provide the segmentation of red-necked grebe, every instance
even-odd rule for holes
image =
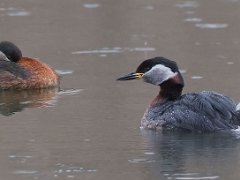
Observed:
[[[183,78],[175,62],[162,57],[157,57],[146,60],[140,64],[136,71],[117,79],[123,81],[137,79],[142,79],[146,82],[155,85],[160,86],[160,92],[147,109],[142,119],[141,123],[142,127],[153,129],[159,128],[168,129],[181,129],[193,131],[208,132],[214,132],[224,130],[237,129],[240,122],[240,116],[235,103],[232,99],[216,92],[210,91],[204,91],[197,93],[190,93],[182,95],[182,90],[184,86]]]
[[[46,64],[38,60],[33,58],[23,57],[20,49],[14,44],[8,41],[0,42],[0,90],[17,89],[15,90],[32,89],[38,89],[42,88],[55,87],[59,85],[59,77],[53,69]]]

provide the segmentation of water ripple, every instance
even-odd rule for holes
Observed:
[[[89,168],[85,168],[81,166],[68,165],[66,164],[65,164],[60,163],[56,164],[56,169],[54,171],[54,177],[58,177],[63,175],[67,176],[69,178],[73,178],[77,175],[81,173],[94,173],[98,171],[97,169]]]
[[[131,48],[125,47],[123,48],[119,47],[115,47],[113,48],[105,48],[93,50],[89,50],[77,51],[72,52],[72,54],[112,54],[116,53],[131,52],[148,52],[155,51],[156,49],[152,47],[139,47]]]
[[[183,8],[196,8],[200,5],[196,2],[194,1],[187,1],[185,2],[179,3],[175,5],[176,7]]]
[[[0,14],[2,14],[10,16],[29,16],[31,13],[27,11],[26,10],[21,8],[21,9],[13,7],[8,7],[10,8],[0,8]]]
[[[36,175],[34,174],[38,173],[38,171],[32,170],[17,170],[13,172],[13,174],[24,175]]]
[[[204,29],[218,29],[227,28],[228,26],[228,24],[224,24],[212,23],[199,23],[194,25],[196,26],[196,27]]]
[[[58,75],[68,75],[73,73],[75,71],[71,70],[54,70],[56,71]]]
[[[200,176],[200,174],[198,173],[183,173],[167,174],[167,173],[163,175],[166,176],[167,178],[168,179],[186,180],[208,180],[219,179],[219,176]]]
[[[90,3],[92,4],[88,3],[85,3],[87,4],[83,4],[83,7],[91,9],[97,8],[101,5],[100,4],[96,3]]]
[[[106,53],[119,53],[124,52],[122,50],[114,49],[100,49],[98,50],[91,50],[77,51],[71,53],[74,54],[91,54]]]
[[[174,179],[181,180],[210,180],[217,179],[220,177],[218,176],[208,176],[204,177],[177,177]]]
[[[30,14],[31,13],[23,10],[22,11],[8,12],[7,15],[12,16],[29,16]]]
[[[131,159],[127,161],[130,163],[136,164],[139,163],[152,163],[156,161],[154,160],[152,160],[144,158],[137,158],[135,159]]]
[[[187,70],[183,69],[178,70],[180,71],[180,73],[184,74],[185,72],[186,74]]]
[[[183,21],[188,22],[202,22],[202,19],[200,18],[187,18]]]
[[[24,156],[10,155],[9,158],[14,158],[12,159],[17,158],[24,158],[29,159],[27,158],[32,158],[32,156],[27,156],[29,155]]]
[[[68,89],[62,90],[64,89],[61,90],[56,94],[61,95],[74,95],[78,94],[84,90],[86,89]]]
[[[149,10],[153,10],[154,8],[154,6],[149,5],[145,7],[147,8],[145,9]]]
[[[195,80],[202,79],[204,77],[200,76],[192,76],[191,78]]]

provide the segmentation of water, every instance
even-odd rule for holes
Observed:
[[[239,59],[240,45],[239,30],[240,26],[236,19],[239,15],[240,0],[217,0],[213,1],[205,0],[198,1],[178,0],[146,1],[142,0],[134,1],[113,1],[107,0],[95,1],[53,0],[49,1],[25,0],[2,0],[0,4],[0,35],[1,39],[14,41],[22,50],[24,56],[37,57],[55,68],[61,77],[61,84],[60,89],[43,90],[39,91],[5,92],[0,94],[0,179],[10,180],[55,179],[65,180],[70,179],[100,180],[111,179],[117,180],[128,179],[138,180],[177,179],[239,179],[240,145],[239,133],[231,134],[197,134],[177,132],[158,132],[139,129],[141,117],[149,103],[157,93],[158,88],[139,81],[125,82],[118,82],[114,80],[123,74],[134,71],[139,64],[145,59],[157,56],[163,56],[177,61],[183,74],[186,86],[184,92],[207,90],[216,90],[240,102],[239,86],[240,82],[239,73],[240,63]]]
[[[150,159],[154,159],[156,161],[150,165],[152,172],[156,178],[161,176],[167,179],[234,179],[238,179],[239,175],[235,172],[234,167],[239,165],[239,161],[235,159],[238,155],[239,147],[238,135],[230,134],[199,134],[176,132],[175,133],[169,132],[159,132],[143,131],[143,136],[149,148],[153,150],[154,154],[150,156]]]
[[[32,14],[24,9],[20,9],[12,7],[2,8],[1,6],[0,11],[0,16],[7,16],[5,15],[10,16],[19,16],[17,17],[26,16],[30,16],[28,15]]]
[[[197,24],[194,26],[204,29],[218,29],[221,28],[219,29],[223,28],[227,28],[228,26],[228,24],[213,24],[210,23],[206,24]]]
[[[127,48],[115,47],[113,48],[103,48],[95,50],[91,50],[75,51],[71,53],[74,54],[91,54],[89,55],[98,54],[112,54],[116,53],[133,52],[148,52],[155,51],[155,48],[149,47],[143,47]]]
[[[84,4],[82,5],[86,8],[98,8],[100,5],[96,3],[92,3],[94,4]]]

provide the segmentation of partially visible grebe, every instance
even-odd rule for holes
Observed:
[[[15,90],[32,89],[38,89],[51,87],[55,87],[59,85],[59,77],[55,71],[50,67],[46,64],[34,58],[23,57],[20,49],[16,45],[12,43],[7,41],[2,41],[4,42],[0,42],[0,90],[17,89]]]
[[[160,86],[160,92],[147,109],[142,119],[141,123],[142,127],[153,129],[159,128],[172,129],[178,128],[193,131],[208,132],[212,132],[224,130],[237,129],[240,124],[240,112],[237,108],[235,102],[230,98],[218,93],[211,91],[205,91],[197,93],[190,93],[181,95],[184,85],[184,81],[176,63],[175,62],[162,57],[158,57],[146,60],[140,64],[136,71],[120,78],[117,80],[125,80],[142,79],[146,82],[155,85]]]

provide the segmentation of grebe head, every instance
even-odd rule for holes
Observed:
[[[22,55],[21,51],[16,45],[11,42],[7,41],[4,41],[0,42],[0,52],[1,52],[7,57],[6,61],[7,59],[14,62],[18,62],[22,57]],[[2,56],[1,53],[0,56]]]
[[[181,74],[176,63],[176,62],[167,59],[163,57],[154,57],[156,58],[149,59],[142,62],[134,73],[131,73],[117,79],[121,81],[137,79],[142,79],[146,82],[155,85],[160,86],[160,91],[157,99],[163,99],[174,100],[181,96],[182,90],[184,86],[184,82]]]
[[[117,79],[118,80],[122,81],[129,80],[138,79],[142,79],[146,82],[155,85],[161,86],[165,82],[169,80],[171,80],[175,82],[183,85],[184,84],[183,79],[180,73],[177,65],[176,62],[167,59],[163,57],[154,57],[156,58],[149,59],[142,62],[134,73],[131,73]]]

